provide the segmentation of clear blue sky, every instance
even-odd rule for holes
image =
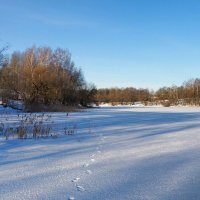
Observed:
[[[9,43],[10,47],[9,53],[15,50],[22,50],[33,45],[41,46],[46,45],[56,49],[56,47],[67,48],[72,54],[72,58],[75,62],[76,66],[82,68],[87,81],[95,83],[98,88],[115,86],[122,87],[130,86],[137,87],[146,87],[156,89],[161,86],[175,84],[180,85],[183,81],[193,78],[200,77],[200,0],[104,0],[0,0],[0,44]]]

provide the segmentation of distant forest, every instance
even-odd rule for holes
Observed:
[[[155,91],[151,91],[148,89],[137,89],[133,87],[125,88],[112,88],[96,89],[95,85],[86,83],[81,69],[77,68],[71,58],[71,54],[66,50],[58,48],[55,51],[48,47],[31,47],[22,52],[14,52],[10,57],[6,56],[6,48],[2,48],[0,52],[0,97],[5,101],[10,99],[15,100],[23,100],[26,106],[43,104],[49,106],[53,105],[74,106],[80,105],[84,107],[90,106],[94,103],[128,104],[132,104],[136,102],[141,102],[146,105],[153,104],[163,104],[164,106],[177,105],[200,105],[200,79],[196,78],[183,83],[181,86],[163,87]]]
[[[98,90],[96,97],[97,102],[102,102],[116,104],[118,103],[123,104],[127,104],[131,103],[138,102],[138,101],[145,104],[145,105],[150,104],[163,104],[164,106],[177,105],[200,105],[200,79],[196,78],[183,83],[182,86],[163,87],[159,89],[156,91],[151,91],[148,89],[137,89],[132,87],[128,88],[114,88],[106,89],[108,88]]]

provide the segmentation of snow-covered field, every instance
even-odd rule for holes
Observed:
[[[36,200],[65,200],[69,199],[92,200],[148,200],[167,200],[200,200],[200,108],[192,108],[132,107],[105,107],[107,108],[92,109],[85,112],[69,114],[69,117],[64,113],[56,113],[52,114],[52,118],[56,127],[54,131],[62,132],[64,124],[76,125],[76,133],[72,136],[60,136],[57,138],[42,139],[36,140],[31,139],[23,140],[10,139],[7,141],[4,139],[0,139],[0,200],[27,200],[31,199]],[[6,116],[9,120],[5,121],[5,114],[0,113],[0,120],[5,122],[17,120],[17,113],[8,108]],[[0,112],[4,110],[0,107]]]

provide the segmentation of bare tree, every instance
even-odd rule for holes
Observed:
[[[5,52],[8,48],[8,46],[4,46],[6,47],[2,47],[0,50],[0,67],[1,67],[7,62],[7,58],[5,54]]]

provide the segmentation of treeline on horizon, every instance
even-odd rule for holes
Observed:
[[[76,106],[80,105],[86,107],[94,103],[131,104],[137,102],[141,102],[146,105],[151,104],[162,104],[166,106],[182,104],[180,105],[200,105],[200,79],[196,78],[185,82],[180,86],[164,87],[161,88],[156,91],[151,91],[148,89],[130,87],[124,88],[106,88],[97,90],[94,84],[88,84],[84,78],[81,69],[77,68],[71,58],[71,54],[67,50],[58,48],[54,50],[49,47],[34,47],[28,48],[22,52],[13,52],[9,59],[5,54],[6,48],[0,49],[0,97],[5,100],[23,100],[26,107],[42,105],[46,105],[51,108],[53,105],[72,106]]]
[[[5,56],[5,47],[0,52],[0,97],[5,100],[11,99],[15,100],[22,99],[26,107],[30,107],[30,105],[46,105],[50,106],[54,105],[75,106],[79,105],[86,106],[95,101],[94,98],[97,90],[93,84],[88,84],[84,78],[81,69],[77,68],[71,58],[71,54],[66,50],[58,48],[54,50],[48,47],[34,47],[29,48],[22,52],[14,52],[9,58]]]
[[[96,99],[100,104],[100,102],[116,104],[120,103],[121,104],[132,104],[135,102],[141,102],[145,104],[145,105],[152,104],[163,104],[164,106],[177,105],[200,105],[200,79],[196,78],[197,79],[189,79],[191,80],[185,82],[180,86],[163,87],[159,89],[156,91],[151,91],[148,89],[137,89],[132,87],[124,88],[109,88],[99,89],[97,92]]]

